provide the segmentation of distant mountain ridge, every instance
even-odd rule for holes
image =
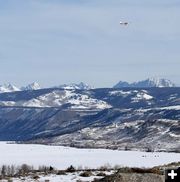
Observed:
[[[0,93],[5,93],[14,92],[28,90],[36,90],[41,89],[40,85],[36,82],[34,82],[24,87],[18,88],[18,87],[14,85],[9,83],[7,84],[0,85]]]
[[[113,88],[142,88],[161,87],[176,87],[176,85],[171,81],[167,79],[161,78],[148,78],[148,79],[136,82],[130,83],[129,83],[125,81],[119,81]],[[15,86],[15,85],[9,83],[9,84],[0,85],[0,93],[12,92],[30,90],[36,90],[43,89],[45,88],[41,87],[39,83],[35,82],[32,83],[27,85],[20,88]],[[58,88],[70,90],[89,90],[94,88],[90,86],[91,85],[81,82],[79,83],[63,84],[58,86],[50,87],[46,88]]]
[[[33,91],[31,90],[36,90],[43,89],[40,85],[39,83],[35,82],[32,83],[27,85],[28,86],[24,86],[20,88],[19,88],[14,85],[9,83],[10,84],[6,84],[0,85],[0,93],[12,92],[21,91],[29,90]],[[51,88],[60,88],[64,89],[77,90],[75,89],[80,90],[88,90],[93,88],[89,85],[85,83],[81,82],[79,83],[77,83],[65,84],[53,87],[48,87]]]
[[[79,83],[75,84],[77,83],[65,84],[61,85],[56,87],[56,88],[71,89],[87,90],[88,90],[93,88],[89,85],[85,83],[81,82]]]
[[[113,88],[123,88],[127,87],[138,88],[144,88],[159,87],[176,87],[176,85],[174,83],[167,79],[161,78],[148,78],[148,79],[136,82],[130,83],[122,81],[118,82]]]

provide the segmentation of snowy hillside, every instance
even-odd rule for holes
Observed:
[[[80,93],[77,92],[73,90],[63,90],[65,89],[55,90],[55,89],[50,92],[43,94],[34,98],[33,96],[31,99],[25,100],[24,99],[16,101],[16,102],[13,100],[9,100],[11,99],[4,101],[0,100],[0,105],[3,106],[12,106],[31,107],[58,107],[62,106],[66,104],[69,104],[71,109],[104,109],[112,107],[106,102],[102,100],[94,98],[88,92]]]
[[[179,142],[180,138],[180,88],[142,88],[104,89],[78,90],[56,88],[46,89],[30,90],[0,94],[0,116],[1,120],[0,125],[0,140],[27,140],[33,142],[82,147],[112,148],[142,150],[171,151],[179,151],[180,146]]]

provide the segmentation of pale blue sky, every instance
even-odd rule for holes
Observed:
[[[154,0],[114,0],[0,0],[0,84],[8,82],[14,83],[18,86],[24,85],[30,82],[36,81],[45,87],[67,83],[83,81],[96,87],[110,87],[120,80],[130,81],[130,82],[143,79],[154,76],[164,77],[170,79],[180,85],[180,8],[180,0]],[[124,27],[119,25],[120,20],[130,21],[130,26]]]

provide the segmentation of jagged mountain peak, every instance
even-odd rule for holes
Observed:
[[[89,85],[85,83],[81,82],[79,83],[64,84],[57,87],[59,88],[70,89],[88,90],[92,88],[90,85]]]
[[[7,84],[0,85],[0,93],[7,92],[12,92],[19,91],[21,90],[17,87],[9,83]]]
[[[36,90],[41,89],[41,87],[39,83],[35,82],[32,83],[26,86],[21,88],[21,90]]]
[[[115,88],[131,87],[142,88],[157,87],[176,87],[176,85],[174,83],[167,79],[155,77],[151,77],[153,78],[148,78],[144,80],[136,82],[130,83],[121,81],[117,83],[114,87]]]
[[[149,85],[151,85],[155,87],[175,87],[175,84],[171,81],[168,79],[161,78],[155,77],[151,77],[153,78],[148,78],[147,80],[143,80],[149,83]]]

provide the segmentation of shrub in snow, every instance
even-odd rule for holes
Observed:
[[[96,175],[97,176],[106,176],[106,174],[102,172],[101,172]]]
[[[67,174],[63,171],[59,171],[55,174],[58,175],[65,175]]]
[[[19,169],[19,174],[21,175],[25,175],[29,174],[29,171],[30,173],[33,169],[33,167],[26,164],[22,164]]]
[[[93,175],[91,171],[86,171],[84,172],[83,172],[79,175],[82,177],[89,177]]]
[[[66,172],[75,172],[76,171],[75,167],[73,167],[72,165],[66,169]]]

